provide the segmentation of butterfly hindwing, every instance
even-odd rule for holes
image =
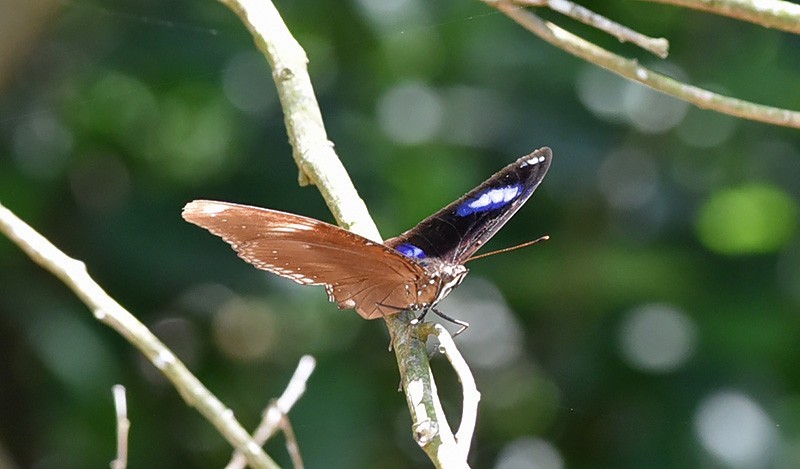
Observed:
[[[552,157],[551,149],[544,147],[519,159],[506,167],[465,195],[421,222],[417,226],[394,238],[387,240],[386,245],[394,247],[409,256],[421,261],[427,258],[436,258],[454,264],[462,264],[500,229],[528,199],[539,185],[548,170]]]
[[[303,285],[325,285],[331,300],[337,302],[340,308],[355,308],[359,314],[368,319],[396,313],[398,309],[411,308],[425,299],[418,296],[418,284],[423,282],[427,272],[419,264],[391,249],[333,225],[314,219],[278,211],[224,202],[197,200],[185,205],[182,215],[184,219],[206,229],[228,242],[241,258],[259,268],[290,279]]]

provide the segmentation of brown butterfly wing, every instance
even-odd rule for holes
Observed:
[[[403,309],[415,309],[416,305],[430,301],[436,293],[423,288],[423,299],[419,293],[419,286],[426,283],[427,274],[423,267],[394,250],[333,225],[314,219],[278,211],[224,202],[199,200],[191,202],[184,207],[182,215],[185,220],[204,228],[228,242],[241,258],[259,268],[290,279],[302,285],[324,285],[331,301],[336,302],[340,308],[353,308],[367,320],[396,313]]]

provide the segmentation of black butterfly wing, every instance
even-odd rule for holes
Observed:
[[[446,207],[424,220],[415,227],[396,237],[386,241],[385,245],[393,247],[408,256],[424,263],[425,258],[434,258],[454,264],[462,264],[503,226],[529,198],[541,182],[550,166],[552,155],[550,148],[544,147],[518,159],[498,172],[471,191]]]
[[[241,258],[259,268],[290,279],[302,285],[325,285],[329,298],[343,308],[354,308],[363,317],[370,319],[396,313],[401,309],[415,309],[414,305],[429,301],[436,294],[423,289],[421,295],[419,285],[425,284],[426,272],[422,266],[392,249],[330,224],[314,219],[278,211],[224,202],[198,200],[191,202],[184,207],[182,215],[185,220],[206,229],[229,243]]]

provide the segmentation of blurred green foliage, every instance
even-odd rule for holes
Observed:
[[[620,79],[550,47],[478,1],[278,2],[276,5],[310,57],[310,68],[331,139],[385,237],[405,230],[523,154],[544,145],[554,148],[554,166],[530,202],[491,243],[497,249],[550,233],[546,244],[473,263],[469,280],[441,306],[444,311],[474,324],[458,341],[473,366],[483,398],[472,458],[475,467],[798,467],[800,459],[800,243],[797,220],[800,189],[800,139],[797,132],[702,111]],[[225,244],[181,220],[180,209],[189,199],[211,198],[251,204],[332,220],[315,188],[300,188],[268,67],[237,17],[215,2],[105,2],[63,1],[46,24],[13,26],[42,29],[16,68],[6,69],[0,96],[0,200],[69,254],[84,261],[100,285],[157,333],[250,429],[269,400],[281,393],[301,354],[313,353],[320,362],[291,418],[308,467],[425,467],[425,457],[410,438],[410,422],[383,324],[329,305],[321,288],[302,288],[241,263]],[[231,449],[123,339],[97,322],[71,292],[2,238],[0,250],[0,467],[101,467],[115,457],[112,384],[128,387],[131,467],[218,467],[226,462]],[[543,15],[596,42],[694,84],[770,105],[800,110],[800,38],[711,15],[654,4],[617,0],[586,5],[645,34],[668,37],[673,47],[666,62],[549,12]],[[459,415],[459,385],[439,356],[433,362],[448,413]],[[266,448],[281,464],[289,464],[279,437]]]

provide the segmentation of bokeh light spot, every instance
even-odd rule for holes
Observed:
[[[782,248],[796,231],[798,207],[795,201],[787,194],[774,186],[759,184],[751,184],[718,192],[712,195],[700,211],[697,223],[697,229],[700,239],[711,250],[724,254],[742,254],[774,252]]]
[[[374,24],[379,26],[383,29],[388,29],[399,24],[408,23],[417,18],[420,7],[418,0],[360,0],[355,3],[359,7],[359,11]]]
[[[470,324],[469,333],[459,337],[459,347],[472,367],[492,369],[508,366],[518,360],[522,353],[522,328],[496,287],[489,282],[475,275],[467,277],[455,295],[448,296],[438,307],[444,312],[458,311],[457,318],[466,321]]]
[[[679,124],[687,113],[689,106],[686,102],[657,91],[638,83],[627,83],[623,100],[624,110],[630,124],[642,132],[654,134],[663,133],[670,130]],[[658,67],[669,75],[685,80],[685,73],[675,65],[663,64]]]
[[[564,462],[562,457],[558,450],[550,443],[541,439],[525,437],[515,440],[505,446],[501,451],[498,457],[495,469],[560,469],[564,467]]]
[[[620,340],[621,351],[626,361],[632,366],[639,369],[654,372],[666,372],[674,370],[682,365],[691,357],[696,345],[696,328],[692,321],[684,314],[671,306],[662,304],[652,304],[639,307],[631,311],[627,316],[621,327]]]
[[[86,91],[86,105],[73,110],[70,118],[80,130],[76,132],[80,135],[88,132],[92,137],[104,140],[108,139],[134,152],[140,151],[142,143],[148,141],[157,129],[158,109],[157,99],[149,87],[139,79],[117,71],[101,71],[97,79]]]
[[[78,320],[74,311],[59,311],[59,313],[48,316],[46,321],[42,321],[30,330],[29,340],[44,364],[67,388],[80,394],[98,394],[106,391],[104,385],[113,374],[115,365],[112,359],[113,354],[101,339],[96,325]]]
[[[244,112],[253,115],[263,114],[276,104],[277,98],[275,87],[269,73],[269,66],[263,55],[254,51],[240,52],[229,61],[223,72],[222,81],[225,94],[228,99],[235,107]]]
[[[690,146],[698,148],[712,148],[720,145],[726,142],[734,133],[740,120],[737,118],[712,111],[695,108],[690,108],[686,116],[677,128],[677,136],[685,143]]]
[[[28,176],[46,179],[57,175],[65,165],[73,145],[73,134],[53,113],[46,111],[35,113],[25,117],[16,127],[13,134],[13,156],[18,168]]]
[[[774,429],[774,423],[762,408],[748,396],[736,391],[722,391],[708,397],[700,404],[694,418],[695,429],[700,442],[709,453],[722,462],[734,467],[770,467],[770,454],[777,442],[777,435]]]
[[[461,145],[490,147],[499,130],[513,122],[513,118],[509,113],[509,109],[502,101],[500,97],[489,91],[463,86],[449,88],[444,94],[448,118],[444,120],[442,136],[451,142]]]
[[[610,205],[617,209],[626,210],[634,209],[645,205],[656,195],[658,187],[658,171],[654,159],[649,155],[641,151],[632,149],[618,149],[610,154],[604,161],[598,171],[598,182],[600,190],[604,194]]]
[[[577,81],[577,88],[578,96],[584,106],[599,116],[612,121],[621,121],[624,117],[622,104],[623,100],[625,81],[610,72],[592,65],[585,66]]]
[[[434,138],[437,134],[441,125],[443,116],[443,105],[441,99],[435,90],[420,82],[406,82],[389,89],[380,99],[377,111],[379,124],[388,137],[400,143],[412,145],[426,142]]]
[[[198,85],[186,87],[168,96],[162,103],[157,138],[148,155],[153,163],[161,168],[167,174],[178,180],[195,181],[214,176],[218,176],[221,170],[235,158],[236,153],[229,150],[235,140],[232,109],[228,103],[210,88]]]
[[[82,209],[88,212],[104,213],[112,210],[129,198],[131,190],[131,178],[128,168],[123,160],[113,153],[104,153],[92,156],[76,163],[69,171],[70,185],[74,198]]]
[[[270,353],[277,344],[277,322],[269,309],[263,303],[235,298],[223,305],[214,317],[212,327],[213,338],[220,351],[232,358],[247,361],[262,359]]]
[[[682,101],[651,89],[639,83],[627,81],[609,72],[588,65],[577,79],[577,94],[583,105],[597,115],[612,122],[625,121],[641,132],[656,134],[669,131],[681,122],[688,111],[689,105]],[[672,64],[659,64],[656,68],[668,75],[685,79],[685,72]]]

